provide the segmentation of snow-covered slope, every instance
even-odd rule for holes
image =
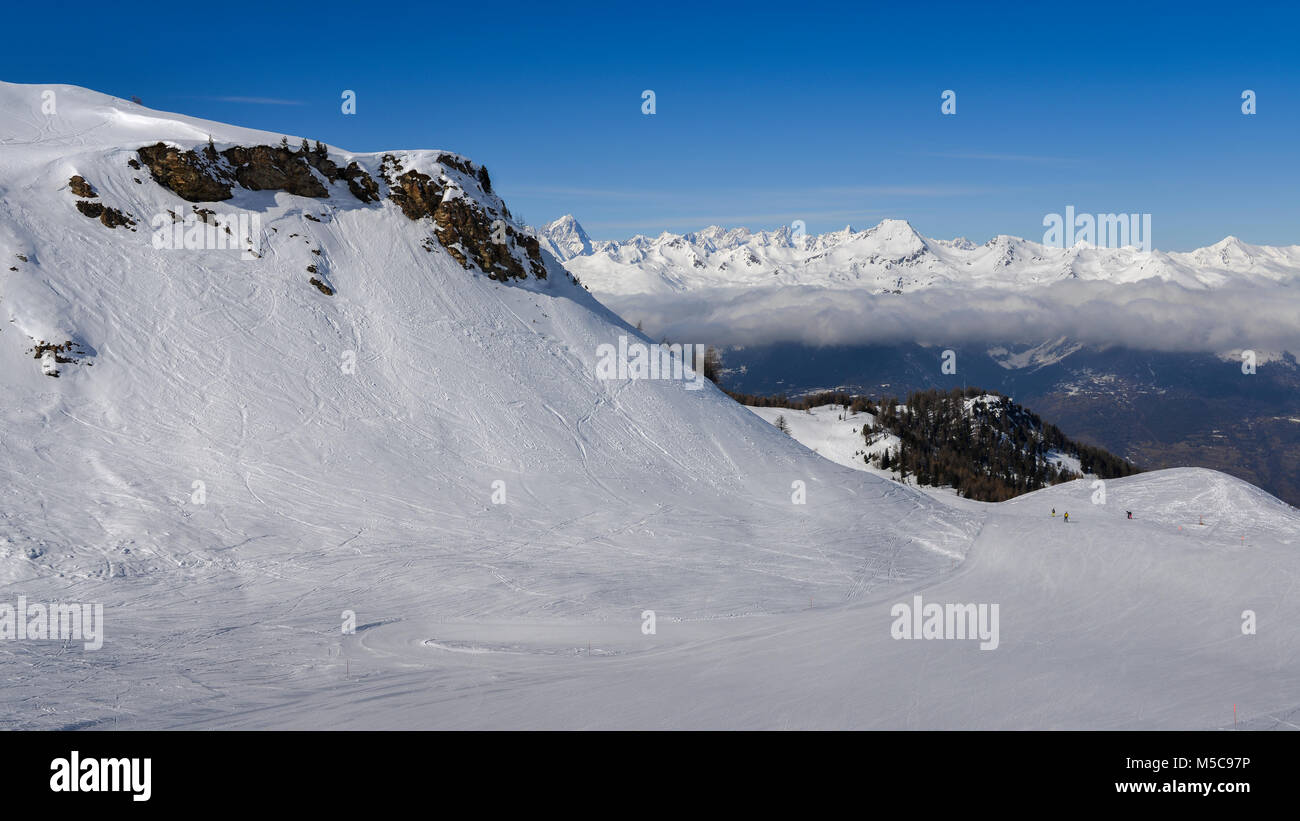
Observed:
[[[810,450],[835,463],[889,478],[893,476],[891,472],[869,465],[864,458],[898,448],[898,437],[891,434],[883,434],[868,445],[862,433],[863,426],[870,428],[875,422],[874,415],[865,411],[855,412],[845,410],[843,406],[830,404],[811,408],[807,411],[776,407],[750,407],[749,410],[774,426],[783,419],[790,436]]]
[[[501,244],[487,238],[510,219],[479,165],[443,151],[355,154],[323,146],[336,177],[274,152],[282,137],[154,111],[79,88],[0,84],[0,416],[0,601],[103,603],[104,648],[35,640],[0,640],[3,727],[876,726],[1217,726],[1228,696],[1255,717],[1293,708],[1298,655],[1293,631],[1231,640],[1233,613],[1247,599],[1277,625],[1296,623],[1300,608],[1275,582],[1295,573],[1294,512],[1246,494],[1258,527],[1191,550],[1154,524],[1135,542],[1113,525],[1064,538],[1028,509],[949,503],[822,459],[712,388],[665,380],[598,380],[598,346],[638,337],[517,232]],[[917,589],[1005,602],[1004,650],[984,654],[966,642],[891,642],[886,602]],[[157,248],[151,238],[154,217],[199,210],[259,218],[254,252]],[[230,184],[230,199],[190,202],[174,192],[189,167]],[[1118,626],[1136,591],[1157,617]],[[1152,508],[1186,492],[1177,475],[1150,492]],[[180,167],[211,138],[220,159]],[[259,145],[282,165],[237,162]],[[1070,618],[1042,619],[1062,602],[1079,604]],[[163,141],[153,173],[138,150]],[[356,613],[356,633],[341,632],[344,611]],[[88,201],[136,222],[117,225]],[[57,113],[44,112],[44,90],[56,92]],[[657,614],[657,633],[643,633],[646,610]],[[1071,596],[1045,595],[1045,576]]]
[[[381,625],[344,644],[352,675],[332,666],[330,685],[256,698],[218,698],[195,721],[144,721],[142,725],[315,728],[324,714],[332,727],[555,728],[1179,729],[1248,726],[1259,729],[1300,729],[1300,638],[1291,626],[1300,613],[1293,586],[1300,542],[1300,515],[1244,484],[1212,471],[1170,470],[1113,481],[1107,506],[1093,505],[1087,480],[1067,483],[996,506],[953,500],[987,515],[966,561],[949,575],[858,595],[844,603],[813,602],[803,612],[718,620],[659,623],[656,636],[644,636],[620,623],[510,623],[428,617]],[[998,605],[997,649],[985,651],[974,640],[897,640],[891,637],[895,608],[917,597],[925,604]],[[1257,633],[1242,634],[1246,609],[1257,616]],[[1246,504],[1231,514],[1215,505],[1227,501]],[[1177,510],[1183,499],[1202,502],[1196,509]]]
[[[630,511],[649,518],[741,499],[756,510],[789,496],[788,473],[839,486],[836,476],[710,386],[696,392],[680,381],[603,381],[594,377],[598,346],[635,334],[550,263],[550,277],[497,282],[461,266],[431,239],[432,221],[408,219],[390,200],[361,204],[339,185],[323,199],[237,189],[233,203],[262,217],[262,257],[246,261],[233,251],[155,250],[147,232],[108,228],[78,212],[65,181],[75,173],[95,185],[102,199],[140,220],[189,204],[127,164],[137,142],[167,139],[181,144],[274,144],[277,136],[144,112],[85,91],[60,89],[58,117],[41,119],[37,87],[4,86],[2,105],[16,112],[3,161],[5,256],[16,263],[3,281],[6,431],[11,437],[9,490],[15,510],[42,509],[42,527],[16,516],[8,537],[20,552],[37,536],[48,543],[38,563],[10,566],[15,576],[45,568],[95,577],[146,574],[215,561],[225,545],[246,544],[252,553],[342,542],[425,542],[437,534],[481,530],[484,543],[529,541],[536,552],[558,543],[575,562],[574,533],[599,543],[604,517],[626,528]],[[34,341],[67,339],[89,352],[52,380],[33,358]],[[558,593],[530,606],[586,611],[624,604],[616,593],[596,597],[580,584],[576,601]],[[731,599],[725,589],[746,587],[741,575],[718,580],[714,607],[746,609],[775,596],[752,589]],[[832,493],[888,493],[901,520],[926,500],[869,484]],[[721,564],[668,542],[641,561]],[[437,152],[394,152],[406,167],[438,171]],[[759,561],[758,587],[777,564],[791,570],[807,560],[788,556]],[[318,265],[338,292],[327,297],[308,283],[307,265]],[[342,154],[341,162],[357,162],[379,180],[380,155]],[[552,533],[507,535],[520,517]],[[206,505],[188,504],[195,480],[206,485]],[[508,504],[492,505],[492,482],[504,481]],[[125,495],[130,505],[110,504],[88,488]],[[466,183],[445,196],[490,197]],[[841,569],[797,571],[810,580]]]
[[[905,220],[887,219],[871,229],[856,231],[850,228],[818,235],[798,236],[788,228],[755,232],[711,226],[698,232],[677,235],[666,232],[653,239],[638,235],[624,241],[590,241],[571,214],[536,231],[562,262],[598,295],[660,294],[707,289],[798,285],[888,292],[943,287],[1020,289],[1073,279],[1125,284],[1153,278],[1195,289],[1220,288],[1232,283],[1256,285],[1293,284],[1300,280],[1300,246],[1277,247],[1250,245],[1234,237],[1192,252],[1143,251],[1133,247],[1105,248],[1080,243],[1065,249],[1000,234],[981,246],[964,239],[939,240],[923,237]]]
[[[240,642],[273,649],[257,614],[290,596],[305,605],[298,628],[327,638],[345,608],[360,614],[629,617],[653,606],[678,619],[789,609],[820,597],[838,599],[888,576],[877,557],[903,552],[890,573],[919,577],[949,565],[968,545],[975,523],[916,494],[820,461],[708,385],[699,391],[678,380],[601,381],[594,376],[599,346],[637,335],[548,262],[549,277],[498,282],[460,264],[435,241],[433,221],[409,219],[388,197],[362,204],[341,184],[321,199],[236,187],[232,201],[190,204],[129,163],[139,147],[164,139],[185,148],[274,145],[281,137],[154,112],[76,88],[57,87],[58,115],[41,114],[41,87],[4,85],[1,165],[0,342],[3,509],[0,514],[0,571],[10,588],[84,601],[103,600],[117,648],[176,623],[168,608],[195,606],[179,623],[253,622]],[[254,213],[261,218],[261,258],[244,260],[237,250],[163,250],[151,244],[151,216],[193,207]],[[774,544],[799,541],[811,514],[791,508],[791,482],[806,482],[814,503],[844,511],[821,525],[819,551],[773,550]],[[68,182],[74,174],[94,185],[98,200],[135,218],[138,230],[111,228],[80,213]],[[81,352],[52,379],[33,355],[38,342],[68,340]],[[433,162],[440,152],[393,152],[405,166],[450,179],[459,175]],[[330,150],[340,164],[355,161],[381,183],[381,157]],[[307,282],[315,264],[337,293],[328,297]],[[465,180],[445,196],[490,197]],[[0,642],[0,653],[28,652]]]

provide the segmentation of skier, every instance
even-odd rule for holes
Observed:
[[[1064,512],[1064,522],[1068,524],[1068,512]]]
[[[1055,510],[1056,509],[1052,508],[1051,515],[1053,517],[1055,517]]]
[[[1132,511],[1126,511],[1127,515],[1127,517],[1130,521],[1133,518],[1132,513]]]

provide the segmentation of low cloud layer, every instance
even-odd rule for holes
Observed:
[[[1065,336],[1086,344],[1164,351],[1222,353],[1243,350],[1300,352],[1300,290],[1288,288],[1235,288],[1231,290],[1194,290],[1154,279],[1129,285],[1071,280],[1017,293],[994,290],[925,290],[904,294],[872,294],[859,291],[802,287],[711,290],[669,295],[597,296],[633,325],[639,321],[651,336],[728,346],[797,342],[813,345],[916,343],[948,346],[971,342],[1034,343]]]

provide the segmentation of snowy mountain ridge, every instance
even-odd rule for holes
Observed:
[[[999,235],[980,246],[964,238],[941,240],[923,237],[904,219],[887,219],[867,230],[845,229],[802,237],[786,225],[772,232],[714,226],[686,234],[663,233],[655,238],[638,235],[624,241],[591,241],[572,214],[533,231],[552,253],[597,294],[659,294],[718,288],[795,286],[808,285],[839,289],[865,289],[875,292],[905,292],[931,288],[1023,288],[1071,279],[1131,284],[1151,277],[1196,289],[1214,289],[1232,284],[1293,285],[1300,280],[1300,245],[1279,247],[1252,245],[1230,236],[1208,247],[1188,252],[1143,251],[1134,247],[1108,248],[1079,243],[1060,249],[1013,236]]]
[[[569,278],[553,257],[515,227],[481,166],[443,150],[361,153],[168,113],[76,87],[0,84],[0,421],[5,508],[0,513],[0,583],[84,588],[77,596],[132,595],[158,583],[171,602],[191,583],[225,597],[229,575],[301,560],[324,545],[349,547],[306,575],[357,561],[358,586],[317,603],[326,610],[486,612],[606,618],[652,600],[678,617],[714,617],[802,606],[808,586],[878,583],[846,569],[859,564],[858,547],[804,558],[717,540],[718,550],[698,550],[700,527],[753,527],[794,539],[804,520],[785,516],[791,472],[816,488],[830,515],[821,539],[905,551],[894,572],[920,576],[948,565],[968,547],[975,525],[969,515],[810,455],[713,387],[674,379],[600,379],[599,350],[638,334]],[[245,255],[243,242],[207,247],[233,214],[257,218],[256,253]],[[155,243],[155,221],[168,232],[183,214],[195,246]],[[125,636],[147,624],[152,607],[116,617]],[[406,582],[389,562],[402,555],[428,569]],[[633,551],[639,531],[653,527],[657,547]],[[273,583],[240,592],[279,600]],[[540,595],[520,595],[514,576]]]

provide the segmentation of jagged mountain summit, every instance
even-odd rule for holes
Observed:
[[[1192,252],[1143,251],[1135,247],[1107,248],[1078,243],[1062,249],[1002,234],[979,246],[968,239],[940,240],[923,237],[906,220],[888,219],[867,230],[844,229],[817,235],[798,235],[788,227],[759,232],[713,226],[687,234],[664,233],[654,238],[638,235],[623,241],[589,241],[574,217],[568,216],[535,231],[540,240],[596,294],[661,294],[704,289],[801,285],[889,292],[904,292],[936,287],[1023,288],[1071,279],[1131,284],[1151,277],[1196,289],[1213,289],[1232,284],[1294,284],[1300,281],[1300,246],[1271,247],[1246,244],[1233,236]]]
[[[572,215],[566,215],[543,227],[537,234],[546,249],[559,260],[565,260],[592,253],[593,247],[591,239]]]

